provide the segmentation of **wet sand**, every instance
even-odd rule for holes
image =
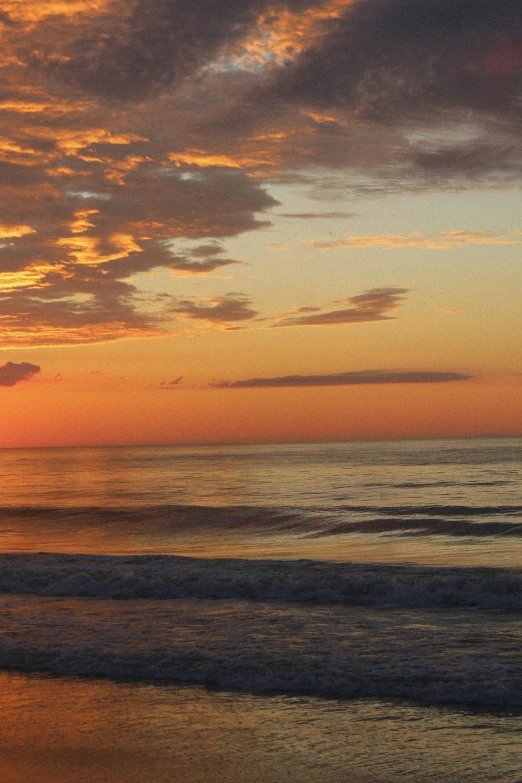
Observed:
[[[208,783],[396,783],[454,782],[513,783],[520,780],[520,716],[481,713],[374,700],[341,701],[299,696],[257,696],[228,692],[210,692],[200,687],[172,686],[4,673],[0,675],[0,780],[4,783]]]

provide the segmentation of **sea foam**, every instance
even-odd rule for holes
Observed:
[[[188,598],[307,602],[323,604],[418,607],[465,607],[489,610],[522,610],[522,573],[521,569],[429,567],[422,566],[338,563],[310,560],[287,561],[181,557],[165,555],[118,556],[43,554],[2,554],[0,558],[0,593],[12,593],[70,597],[175,599]]]

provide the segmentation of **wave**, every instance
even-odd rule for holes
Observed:
[[[354,533],[379,534],[400,534],[406,536],[444,536],[481,538],[486,537],[493,538],[506,536],[511,537],[522,537],[522,522],[515,524],[507,522],[473,522],[466,520],[437,518],[415,519],[393,519],[395,520],[375,519],[350,523],[333,523],[326,526],[322,529],[309,534],[309,537],[318,537]]]
[[[232,688],[253,692],[313,693],[335,697],[371,696],[413,698],[429,703],[447,702],[505,707],[522,707],[522,668],[520,660],[520,627],[512,616],[456,610],[429,611],[362,607],[339,607],[237,600],[225,601],[117,601],[19,596],[0,597],[1,626],[0,669],[43,671],[61,675],[98,676],[114,679],[198,683],[213,688]]]
[[[71,506],[45,507],[29,506],[0,507],[0,518],[3,522],[3,526],[15,523],[53,527],[86,528],[99,526],[106,527],[113,526],[126,527],[130,530],[146,529],[157,530],[192,530],[209,528],[219,530],[231,530],[239,528],[258,528],[293,529],[305,525],[308,518],[305,509],[290,507],[243,506],[155,505],[122,507],[100,506]]]
[[[362,485],[369,488],[408,489],[445,488],[476,487],[486,487],[505,486],[515,483],[511,480],[507,480],[503,479],[499,480],[482,481],[478,480],[474,481],[456,481],[442,480],[438,481],[412,482],[395,483],[393,482],[369,482]]]
[[[49,507],[25,506],[0,508],[0,532],[15,532],[19,529],[32,528],[35,532],[60,531],[73,534],[81,531],[97,529],[124,534],[154,533],[166,535],[233,532],[260,535],[292,534],[314,537],[355,533],[380,534],[467,536],[473,537],[496,536],[509,536],[522,537],[522,505],[475,506],[465,505],[337,505],[329,507],[263,506],[232,505],[226,506],[164,505],[129,507]]]
[[[379,506],[343,505],[339,507],[346,511],[373,513],[394,516],[403,516],[423,514],[429,516],[474,516],[479,517],[497,515],[515,515],[522,514],[522,505],[495,505],[481,506],[459,505],[441,505],[437,504],[421,505],[397,505]]]
[[[2,554],[0,558],[0,592],[6,594],[117,599],[245,599],[263,601],[282,601],[328,605],[469,608],[488,610],[522,610],[522,571],[518,569],[482,568],[440,568],[402,565],[352,564],[310,560],[292,561],[194,558],[164,555],[117,556],[97,555],[26,554]]]

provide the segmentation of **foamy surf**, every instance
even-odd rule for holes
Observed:
[[[430,608],[447,607],[493,610],[522,610],[522,570],[493,568],[440,568],[400,565],[337,563],[309,560],[286,561],[180,557],[164,555],[120,556],[40,554],[2,554],[0,558],[0,592],[52,596],[133,599],[137,598],[158,599],[243,599],[357,606],[408,607]]]
[[[497,620],[498,615],[470,610],[430,610],[300,604],[236,600],[111,600],[56,598],[14,595],[1,597],[0,612],[3,621],[0,669],[127,680],[201,684],[211,688],[258,692],[306,693],[341,698],[368,696],[409,698],[429,704],[449,703],[513,709],[522,707],[522,663],[520,657],[520,623]]]

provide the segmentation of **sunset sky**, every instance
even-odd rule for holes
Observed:
[[[394,438],[522,434],[522,2],[516,0],[197,0],[0,0],[2,88],[0,92],[0,447]]]

